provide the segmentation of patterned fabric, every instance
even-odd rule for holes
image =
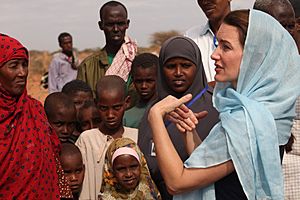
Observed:
[[[113,140],[111,136],[103,134],[98,128],[94,128],[81,133],[75,144],[80,149],[85,167],[85,176],[83,181],[82,190],[80,194],[80,199],[98,200],[98,195],[100,191],[102,183],[102,175],[106,151],[108,147]],[[129,138],[136,142],[138,138],[138,130],[133,128],[124,127],[124,131],[122,137]]]
[[[300,97],[297,98],[295,109],[296,107],[296,115],[295,119],[298,120],[300,120]]]
[[[102,192],[101,196],[103,200],[124,199],[131,199],[135,200],[146,199],[148,200],[153,199],[161,199],[160,195],[155,185],[150,176],[150,173],[145,159],[143,154],[135,142],[128,138],[120,138],[113,141],[108,148],[106,153],[104,169],[103,175],[103,179],[101,191]],[[128,147],[134,149],[137,153],[139,157],[141,170],[140,179],[139,183],[135,190],[131,193],[129,193],[121,189],[118,184],[116,179],[113,174],[112,163],[112,158],[115,151],[122,147]]]
[[[129,73],[131,69],[131,64],[137,52],[137,46],[136,42],[132,41],[128,36],[125,36],[125,42],[124,42],[119,50],[113,60],[113,62],[106,72],[105,75],[117,75],[119,76],[126,82],[128,78]]]
[[[293,124],[292,131],[291,131],[295,138],[292,148],[292,151],[284,155],[283,162],[284,183],[285,197],[286,200],[296,200],[300,199],[300,120],[294,120]]]
[[[57,170],[60,163],[56,161],[56,156],[59,152],[59,141],[57,136],[51,129],[46,117],[43,107],[41,103],[27,95],[27,90],[25,89],[20,97],[12,97],[4,88],[0,86],[0,164],[0,199],[53,199],[60,199],[60,194],[58,184],[58,179]],[[28,50],[20,44],[17,40],[1,34],[0,37],[0,66],[3,66],[4,63],[14,58],[24,58],[28,60]]]
[[[283,182],[282,171],[280,162],[279,145],[286,144],[290,136],[290,131],[295,114],[293,109],[296,99],[300,94],[300,73],[294,73],[299,71],[300,63],[300,59],[297,48],[293,39],[287,31],[273,18],[262,12],[250,9],[249,23],[246,41],[244,47],[238,80],[236,89],[232,88],[231,83],[217,83],[214,92],[214,104],[220,113],[221,122],[216,125],[201,145],[197,147],[185,164],[187,168],[205,168],[219,164],[229,160],[232,160],[242,186],[247,198],[260,200],[264,199],[281,200],[284,198],[283,189]],[[212,185],[211,186],[184,194],[174,199],[207,199],[211,200],[215,199],[214,189]]]
[[[4,63],[5,63],[10,60],[16,58],[24,58],[28,60],[28,52],[26,48],[18,41],[4,34],[1,34],[0,32],[0,67],[2,67]]]
[[[56,163],[56,172],[58,176],[58,184],[60,196],[61,199],[68,198],[73,198],[73,195],[69,185],[69,183],[65,175],[64,176],[64,172],[60,162],[58,156],[54,155]]]

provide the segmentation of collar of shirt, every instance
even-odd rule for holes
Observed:
[[[210,32],[210,34],[214,37],[215,36],[213,32],[210,28],[209,22],[207,21],[202,27],[200,31],[200,35],[204,35],[208,32]]]

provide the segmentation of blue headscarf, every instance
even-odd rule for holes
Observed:
[[[292,120],[295,115],[295,102],[300,93],[300,59],[295,42],[288,32],[272,17],[262,12],[254,10],[250,10],[248,32],[244,47],[243,56],[236,90],[232,88],[231,83],[217,83],[215,88],[213,101],[216,108],[220,113],[220,118],[221,122],[216,125],[200,146],[196,149],[185,163],[185,167],[190,168],[205,168],[223,163],[228,160],[232,160],[242,186],[245,193],[248,199],[267,199],[278,200],[284,199],[283,190],[283,180],[282,176],[279,152],[279,145],[286,144],[290,135]],[[186,194],[176,196],[175,199],[206,199],[211,200],[215,199],[214,185],[205,188],[193,191]]]

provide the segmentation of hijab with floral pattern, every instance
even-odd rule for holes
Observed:
[[[100,197],[104,200],[119,199],[152,199],[154,200],[161,199],[160,194],[151,178],[149,170],[145,159],[143,154],[135,142],[128,138],[118,138],[112,142],[108,148],[106,153],[102,184]],[[139,183],[135,189],[135,190],[129,193],[121,188],[118,183],[114,175],[113,170],[112,162],[114,153],[119,149],[124,147],[132,148],[136,153],[139,157],[140,168],[141,170],[140,179]]]

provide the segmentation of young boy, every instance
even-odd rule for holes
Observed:
[[[135,57],[132,64],[131,74],[133,78],[133,82],[139,97],[139,100],[136,106],[126,111],[124,117],[124,125],[130,127],[134,128],[138,128],[140,122],[149,103],[156,98],[156,82],[158,63],[159,61],[157,56],[150,53],[144,53]]]
[[[92,90],[88,84],[83,81],[79,80],[74,80],[65,84],[62,89],[62,92],[69,96],[72,100],[75,106],[76,110],[76,116],[78,116],[78,113],[81,106],[87,101],[93,101],[93,94]],[[71,139],[72,138],[75,142],[81,133],[80,126],[77,122],[76,126],[76,130],[72,133]]]
[[[77,117],[79,124],[80,132],[81,132],[94,128],[98,128],[100,124],[101,121],[100,118],[97,108],[94,102],[95,101],[86,101],[83,105],[83,106],[79,108]]]
[[[80,199],[79,198],[79,197],[82,187],[82,185],[84,178],[85,167],[82,160],[82,156],[80,151],[78,147],[75,145],[71,143],[63,143],[60,155],[60,161],[66,178],[72,191],[73,197],[74,200]]]
[[[79,80],[74,80],[65,84],[62,89],[62,92],[66,94],[71,98],[75,105],[77,113],[78,113],[79,108],[83,105],[85,101],[93,101],[93,94],[92,90],[88,84],[83,81]]]
[[[101,121],[98,129],[87,130],[80,135],[76,143],[82,154],[85,167],[85,178],[83,183],[83,187],[80,198],[85,199],[98,199],[98,195],[100,191],[102,180],[102,174],[104,163],[105,153],[110,143],[116,138],[126,137],[131,139],[136,142],[138,135],[138,130],[136,129],[124,127],[122,122],[124,113],[130,102],[130,98],[126,93],[126,82],[121,78],[114,75],[109,75],[101,78],[98,82],[96,88],[96,97],[97,95],[96,103]]]
[[[59,138],[62,143],[69,141],[72,141],[71,136],[74,131],[75,131],[76,123],[76,110],[74,105],[72,101],[66,94],[59,92],[54,92],[47,96],[45,100],[44,107],[48,120],[51,126],[55,131]]]

